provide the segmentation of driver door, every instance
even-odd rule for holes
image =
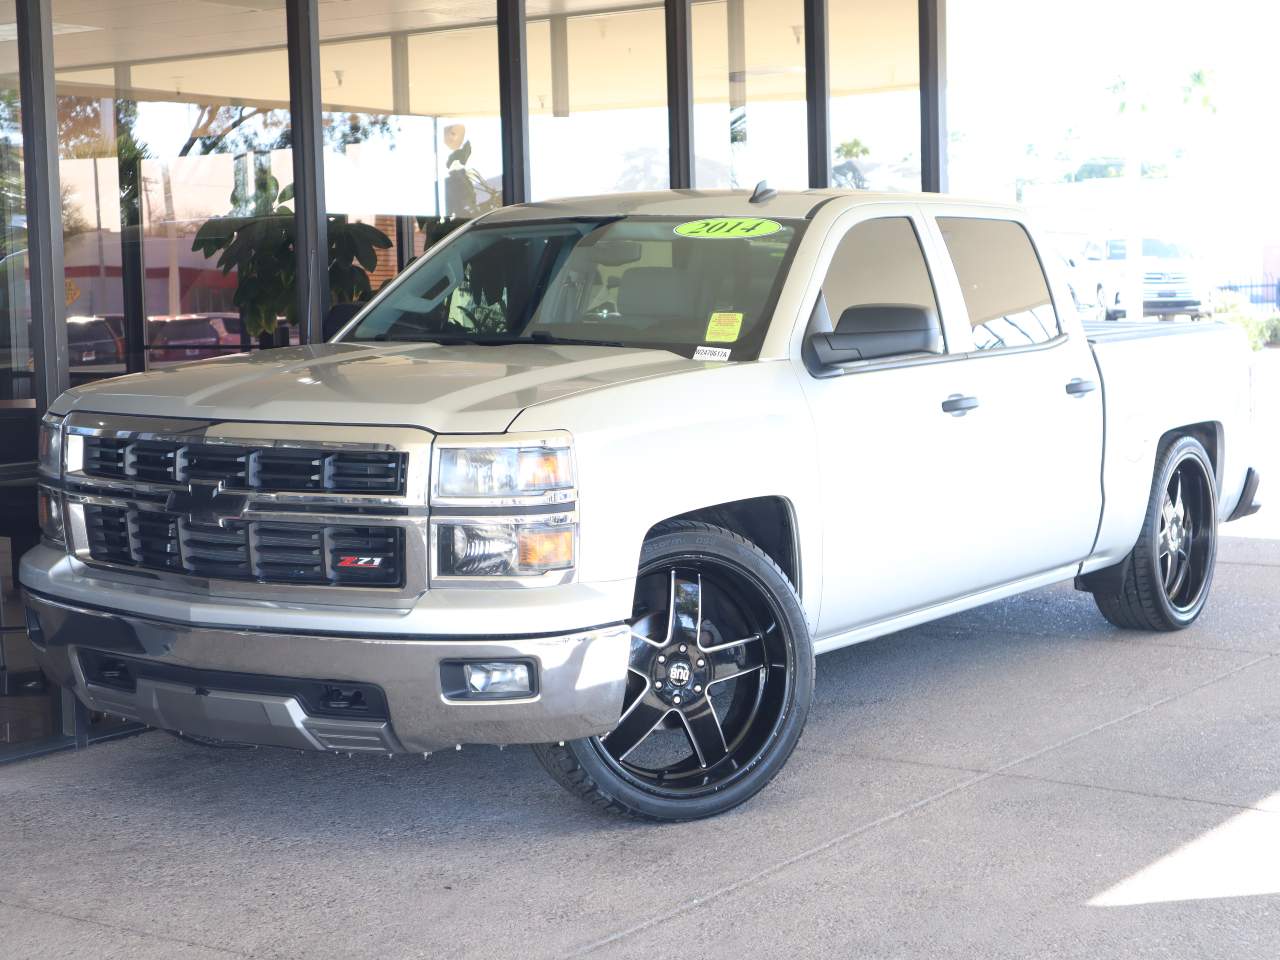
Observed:
[[[817,636],[821,639],[970,592],[980,579],[973,570],[971,550],[986,521],[973,509],[972,492],[963,479],[963,463],[983,452],[974,448],[979,435],[972,416],[944,411],[943,402],[972,393],[967,365],[945,347],[940,353],[902,355],[846,364],[842,376],[819,378],[801,365],[799,373],[815,422],[819,451],[823,575]],[[848,307],[876,304],[925,308],[940,326],[948,344],[956,341],[938,301],[921,238],[931,236],[913,206],[887,206],[872,216],[866,208],[850,213],[846,228],[832,230],[818,263],[829,257],[815,315],[822,324],[823,308],[834,326]]]

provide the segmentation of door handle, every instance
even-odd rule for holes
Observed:
[[[976,397],[953,394],[941,403],[942,411],[957,417],[964,416],[968,411],[979,407],[979,402]]]
[[[1075,397],[1080,397],[1095,390],[1098,386],[1094,381],[1078,378],[1074,378],[1066,384],[1065,389],[1067,394]]]

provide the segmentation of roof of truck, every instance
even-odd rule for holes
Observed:
[[[646,215],[692,217],[746,216],[797,219],[809,218],[817,209],[830,201],[840,200],[844,207],[881,202],[936,204],[942,203],[1009,210],[1009,205],[963,199],[944,194],[918,193],[888,193],[835,189],[814,189],[799,191],[779,191],[767,199],[753,204],[751,190],[695,190],[691,189],[607,194],[531,202],[504,207],[485,216],[484,220],[490,223],[573,217],[588,217],[626,215]]]

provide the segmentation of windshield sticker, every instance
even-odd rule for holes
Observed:
[[[693,357],[694,360],[722,362],[728,362],[732,351],[728,348],[722,348],[703,346],[698,346],[695,351]]]
[[[748,217],[720,217],[689,221],[678,225],[673,229],[677,235],[692,238],[756,238],[770,235],[780,230],[782,225],[773,220]]]
[[[704,339],[710,343],[732,343],[738,339],[741,331],[743,316],[742,312],[716,312],[711,314]]]

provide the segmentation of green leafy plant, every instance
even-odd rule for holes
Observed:
[[[275,177],[260,173],[253,194],[247,196],[238,188],[231,193],[231,214],[211,219],[198,228],[191,248],[209,258],[218,255],[217,265],[224,275],[236,270],[237,284],[233,300],[244,320],[246,330],[252,337],[273,333],[282,317],[291,326],[298,322],[295,299],[296,273],[295,253],[296,229],[293,209],[288,204],[295,198],[292,184],[280,189]],[[377,250],[390,248],[392,241],[372,225],[350,222],[346,215],[328,215],[328,280],[332,303],[359,302],[373,295],[368,273],[377,267]]]
[[[1261,350],[1270,343],[1280,343],[1280,316],[1274,315],[1268,316],[1261,313],[1242,295],[1235,292],[1221,291],[1216,299],[1213,315],[1215,319],[1236,325],[1244,331],[1251,348],[1255,351]]]

